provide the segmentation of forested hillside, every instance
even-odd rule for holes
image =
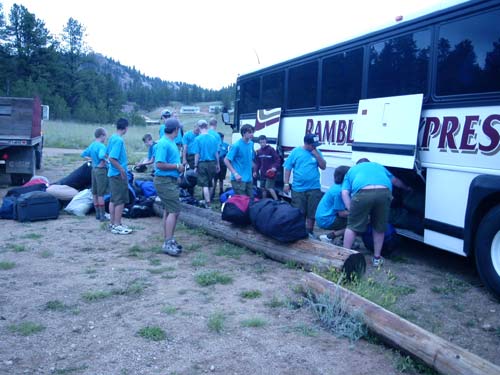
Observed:
[[[31,97],[38,94],[44,103],[51,106],[51,118],[62,119],[71,119],[87,122],[113,122],[126,103],[133,103],[135,110],[149,110],[155,107],[168,105],[173,100],[188,104],[201,101],[221,101],[229,107],[234,97],[234,85],[220,90],[211,90],[202,88],[194,84],[179,82],[170,82],[146,76],[134,67],[127,67],[114,60],[93,52],[84,40],[85,28],[80,22],[70,17],[66,24],[61,36],[51,35],[43,21],[39,19],[24,6],[15,4],[10,10],[6,10],[0,1],[0,96]]]

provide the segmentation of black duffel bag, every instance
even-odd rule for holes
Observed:
[[[250,205],[249,212],[251,222],[255,229],[262,234],[281,242],[293,242],[308,237],[305,225],[305,217],[298,208],[292,207],[289,203],[282,201],[278,201],[270,199],[263,199]]]

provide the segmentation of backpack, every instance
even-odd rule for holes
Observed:
[[[246,225],[250,224],[249,210],[250,202],[250,197],[243,195],[234,195],[228,198],[223,207],[222,212],[222,220],[228,221],[234,224],[241,225]]]
[[[399,239],[396,231],[393,225],[388,223],[387,228],[385,232],[384,242],[383,243],[381,255],[385,257],[389,257],[396,249],[399,244]],[[365,246],[368,250],[373,251],[374,247],[373,248],[372,226],[369,224],[366,231],[362,235],[362,239]]]
[[[277,201],[270,199],[263,199],[250,206],[249,211],[251,222],[255,229],[262,234],[281,242],[292,242],[308,237],[305,225],[305,220],[304,216],[298,208],[292,207],[289,203],[282,201]]]
[[[12,196],[5,196],[3,199],[2,205],[0,208],[0,219],[14,219],[14,211],[17,198],[18,197]]]
[[[140,190],[140,192],[143,196],[148,197],[156,196],[157,194],[156,190],[154,186],[154,182],[152,181],[140,180],[136,180],[135,182],[135,186],[137,186]]]

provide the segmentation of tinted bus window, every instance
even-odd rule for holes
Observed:
[[[255,113],[257,110],[259,105],[260,83],[260,78],[256,78],[242,83],[240,83],[240,114],[249,113]]]
[[[370,46],[368,82],[368,90],[367,94],[369,98],[422,93],[427,93],[430,40],[430,31],[422,31],[377,43]]]
[[[487,14],[482,14],[446,24],[440,27],[439,31],[437,85],[436,95],[449,95],[500,91],[500,11],[495,11]]]
[[[289,70],[288,87],[288,109],[308,108],[316,106],[317,87],[318,67],[317,62],[312,62],[291,69]]]
[[[262,87],[262,100],[261,107],[265,109],[269,109],[279,107],[283,107],[284,83],[284,72],[279,72],[263,76]]]
[[[361,93],[362,75],[363,49],[361,48],[355,50],[341,53],[323,60],[322,69],[322,87],[321,106],[326,106],[357,103],[359,101]]]

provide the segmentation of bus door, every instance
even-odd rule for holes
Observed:
[[[413,169],[417,150],[418,132],[422,106],[423,94],[410,95],[360,100],[353,133],[353,139],[351,160],[355,163],[362,157],[389,167],[395,167],[409,169]]]

